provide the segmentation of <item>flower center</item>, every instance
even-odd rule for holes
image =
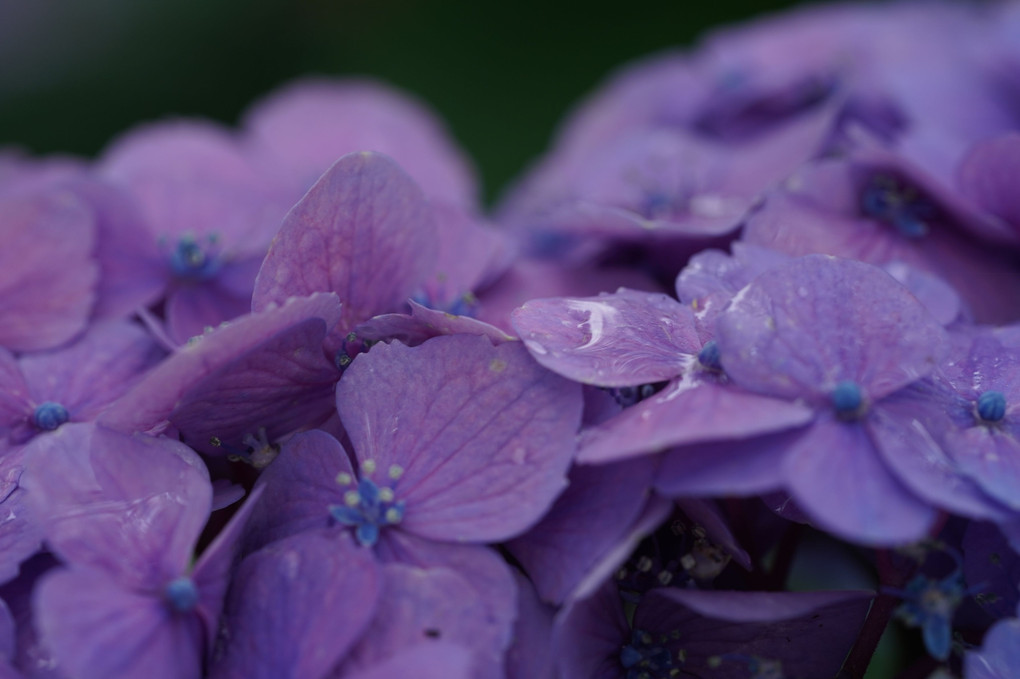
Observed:
[[[64,406],[56,402],[48,401],[37,406],[33,413],[32,420],[36,427],[42,430],[51,431],[56,429],[69,420],[69,414],[67,410]]]
[[[921,627],[924,643],[929,653],[937,659],[946,660],[949,656],[952,644],[952,620],[956,610],[966,594],[961,571],[957,570],[942,579],[934,579],[922,574],[915,576],[907,585],[903,593],[904,601],[895,611],[896,615],[910,627]]]
[[[899,234],[909,239],[918,239],[928,234],[930,227],[929,223],[936,215],[936,208],[916,190],[886,175],[875,175],[870,179],[861,196],[861,208],[864,214],[872,218],[894,226]]]
[[[839,418],[845,420],[851,420],[858,419],[862,413],[864,403],[863,394],[858,384],[850,380],[843,380],[838,383],[830,393],[832,404]]]
[[[361,465],[362,477],[354,485],[354,478],[344,472],[337,476],[338,484],[350,488],[344,492],[344,505],[330,505],[329,512],[338,523],[355,528],[355,537],[362,546],[373,546],[378,540],[381,529],[387,526],[398,524],[402,521],[405,511],[405,502],[396,500],[393,486],[378,486],[369,476],[375,469],[374,461],[366,460]],[[394,464],[389,470],[389,478],[395,483],[403,473],[403,469]]]
[[[631,641],[620,650],[620,663],[626,671],[626,679],[665,679],[679,676],[680,670],[673,661],[673,657],[668,648],[664,645],[667,639],[658,640],[649,633],[639,629],[633,629]]]
[[[993,390],[989,390],[981,393],[977,400],[977,416],[984,422],[992,423],[1001,421],[1005,417],[1006,409],[1006,400],[1004,394],[998,391]]]
[[[219,255],[218,238],[217,234],[210,234],[205,240],[204,245],[189,235],[182,236],[169,254],[169,262],[174,275],[180,279],[190,281],[201,281],[208,280],[216,276],[222,264],[222,260]]]
[[[697,357],[698,361],[703,368],[710,371],[721,372],[722,368],[720,358],[720,351],[715,339],[707,341],[699,352]]]
[[[198,591],[195,584],[191,578],[186,576],[182,576],[171,581],[165,586],[163,594],[165,600],[172,610],[179,613],[186,613],[192,610],[197,606],[199,599]]]

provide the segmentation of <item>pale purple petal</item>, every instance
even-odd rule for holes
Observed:
[[[946,332],[909,291],[879,268],[859,262],[823,256],[807,256],[765,273],[742,291],[719,319],[717,329],[721,360],[726,373],[739,385],[757,392],[791,398],[807,397],[815,402],[829,404],[829,392],[842,380],[854,381],[869,399],[880,398],[930,373],[947,348]]]
[[[980,650],[967,652],[964,657],[964,669],[966,679],[1009,679],[1015,675],[1016,669],[1020,664],[1020,619],[1007,619],[999,622],[990,629],[984,639]]]
[[[209,443],[212,436],[239,448],[244,435],[256,433],[263,426],[272,440],[301,426],[312,426],[326,419],[332,410],[330,393],[339,374],[320,352],[322,339],[339,318],[339,305],[334,294],[320,294],[292,300],[226,324],[179,349],[143,379],[135,388],[112,405],[99,419],[105,425],[125,431],[147,431],[171,421],[203,453],[225,454]],[[293,403],[293,408],[281,408],[280,403]]]
[[[539,367],[517,341],[494,346],[485,338],[459,335],[435,338],[413,349],[398,344],[378,345],[356,358],[337,387],[337,406],[361,466],[371,459],[382,476],[397,465],[396,500],[406,501],[407,511],[400,529],[439,540],[499,541],[520,533],[539,518],[565,486],[565,474],[573,455],[582,402],[580,387]]]
[[[554,609],[540,601],[531,583],[522,575],[514,571],[518,594],[518,614],[514,629],[514,640],[506,655],[507,679],[555,679],[555,652],[552,645],[552,634]]]
[[[436,252],[436,229],[431,208],[420,188],[393,160],[381,154],[365,152],[346,155],[334,164],[287,215],[257,278],[251,306],[255,312],[293,296],[322,292],[335,292],[343,304],[340,326],[333,333],[334,345],[358,323],[378,314],[396,310],[422,285]]]
[[[94,217],[83,202],[69,191],[53,191],[33,195],[0,197],[0,243],[0,327],[0,346],[16,351],[34,351],[55,347],[71,339],[84,329],[93,307],[99,268],[92,256],[96,238]]]
[[[254,272],[250,279],[250,284],[246,292],[238,294],[224,288],[219,280],[181,285],[169,291],[165,305],[166,325],[168,334],[178,345],[186,343],[190,338],[202,335],[207,330],[246,315],[250,310],[250,300],[255,278]]]
[[[87,679],[107,679],[145,676],[154,679],[199,679],[202,674],[202,639],[197,618],[173,613],[159,597],[149,592],[132,591],[107,573],[89,569],[69,569],[50,574],[37,586],[33,601],[36,625],[43,644],[50,649],[67,675]]]
[[[694,325],[693,311],[665,295],[622,290],[613,294],[587,298],[559,298],[531,300],[511,314],[514,328],[536,360],[549,369],[580,382],[602,386],[630,386],[666,380],[679,375],[686,367],[685,358],[698,352],[701,347]]]
[[[374,615],[382,584],[379,568],[371,553],[357,546],[349,536],[333,532],[309,531],[277,542],[247,557],[237,570],[225,614],[224,625],[227,642],[222,656],[215,661],[211,673],[214,678],[243,677],[247,679],[319,679],[326,676],[360,637]]]
[[[795,443],[784,460],[783,471],[789,491],[799,507],[821,528],[853,542],[877,545],[892,545],[920,539],[933,524],[937,513],[936,509],[912,493],[889,471],[868,435],[866,428],[856,423],[845,423],[828,416],[822,416]]]
[[[442,335],[460,334],[483,335],[495,344],[516,339],[500,329],[483,321],[465,316],[453,315],[444,311],[427,308],[413,301],[408,301],[411,311],[410,315],[400,314],[385,314],[377,316],[355,327],[355,333],[359,339],[374,341],[395,339],[408,346],[416,346],[428,339]]]
[[[673,382],[656,395],[629,408],[598,426],[584,430],[579,440],[578,463],[594,464],[627,458],[639,454],[660,452],[676,446],[719,441],[736,441],[803,425],[813,419],[815,413],[804,404],[765,397],[722,384],[713,378],[688,375],[681,380]]]
[[[620,541],[637,519],[647,502],[655,466],[654,458],[646,457],[620,463],[595,466],[575,466],[570,475],[570,484],[543,519],[526,533],[507,543],[506,548],[528,572],[535,584],[535,588],[543,600],[558,604],[562,603],[601,556]]]
[[[1020,133],[1011,133],[979,142],[972,147],[956,169],[961,193],[972,200],[983,209],[1002,219],[1020,235],[1020,200],[1015,189],[1014,179],[1020,171]]]
[[[21,478],[31,513],[39,519],[51,549],[68,562],[102,570],[124,583],[143,589],[160,586],[185,572],[198,536],[210,513],[212,491],[205,466],[194,452],[179,442],[136,434],[132,436],[88,424],[68,424],[45,436],[36,437],[26,450],[26,470]]]
[[[469,679],[472,675],[472,654],[467,646],[441,641],[432,640],[393,652],[392,656],[368,667],[342,673],[342,679],[391,679],[395,677],[415,677],[415,679]]]
[[[11,581],[18,575],[21,564],[42,548],[43,532],[39,523],[30,513],[25,501],[25,490],[16,487],[0,504],[0,568],[0,583]],[[3,467],[7,467],[6,459]]]

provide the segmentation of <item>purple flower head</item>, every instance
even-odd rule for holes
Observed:
[[[67,568],[52,572],[36,589],[33,605],[41,637],[70,675],[83,677],[126,676],[145,667],[165,677],[200,677],[203,654],[215,633],[226,582],[232,542],[247,511],[242,511],[192,568],[190,564],[195,544],[210,512],[212,493],[206,470],[195,453],[178,442],[135,435],[129,436],[89,425],[74,424],[33,442],[28,450],[29,468],[23,477],[34,515],[38,516],[51,549],[65,562]]]
[[[147,269],[161,271],[166,298],[165,314],[170,337],[179,344],[209,328],[247,312],[256,273],[288,204],[275,185],[252,165],[230,133],[206,123],[176,122],[150,126],[136,130],[117,141],[99,162],[98,173],[104,179],[128,192],[138,205],[150,241],[138,244],[145,249],[132,255],[147,262]],[[148,278],[149,270],[137,271],[139,278]]]

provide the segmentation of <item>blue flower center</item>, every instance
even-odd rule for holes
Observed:
[[[862,391],[858,384],[850,380],[843,380],[836,384],[830,394],[831,402],[838,416],[842,419],[857,419],[861,414],[864,400]]]
[[[203,281],[216,277],[223,261],[219,255],[218,238],[217,234],[210,234],[203,245],[193,237],[185,235],[181,237],[169,255],[170,266],[175,276],[180,279],[190,281]]]
[[[620,663],[626,671],[625,679],[666,679],[679,676],[680,670],[674,662],[673,656],[667,647],[663,645],[667,639],[657,639],[647,632],[639,629],[633,629],[631,641],[620,650]]]
[[[165,600],[171,609],[179,613],[186,613],[192,610],[197,606],[199,599],[198,591],[194,582],[190,577],[183,576],[173,580],[166,585],[163,592]]]
[[[961,571],[957,570],[942,579],[934,579],[922,574],[915,576],[907,585],[902,594],[905,600],[896,610],[896,615],[909,626],[921,628],[924,642],[928,651],[934,658],[945,661],[949,656],[952,644],[952,620],[956,610],[966,594]]]
[[[1004,394],[998,391],[993,390],[989,390],[981,393],[977,400],[977,413],[979,418],[985,422],[999,422],[1005,417],[1006,409],[1006,400]]]
[[[916,190],[888,176],[876,175],[870,179],[861,196],[861,209],[866,216],[894,226],[899,234],[908,239],[918,239],[927,235],[930,229],[930,223],[936,216],[936,208]]]
[[[36,427],[42,430],[51,431],[56,429],[69,420],[69,414],[66,408],[59,403],[48,401],[36,407],[33,413],[32,419]]]
[[[440,304],[429,294],[425,292],[419,292],[412,296],[413,301],[428,308],[445,312],[457,316],[476,317],[478,302],[477,298],[470,292],[459,295],[451,302],[444,304]]]
[[[720,358],[720,351],[715,339],[707,341],[698,354],[697,358],[699,362],[705,369],[713,371],[721,371],[722,369]]]
[[[363,476],[353,486],[353,478],[346,474],[340,474],[337,478],[338,483],[349,488],[344,494],[344,505],[330,505],[329,512],[338,523],[355,528],[355,537],[362,546],[373,546],[378,540],[382,528],[401,523],[405,512],[405,501],[396,501],[393,486],[380,486],[366,476],[374,470],[374,465],[370,459],[361,464]],[[395,465],[389,469],[389,476],[395,482],[403,471]]]

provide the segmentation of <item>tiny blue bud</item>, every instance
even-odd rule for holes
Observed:
[[[37,406],[33,414],[33,422],[39,429],[51,431],[56,429],[69,420],[69,414],[66,408],[59,403],[48,401]]]
[[[720,353],[717,343],[714,339],[707,341],[698,354],[698,360],[701,365],[710,370],[721,370]]]
[[[199,281],[213,278],[220,267],[220,261],[216,254],[208,252],[190,236],[185,236],[180,239],[169,257],[171,269],[177,277],[181,279]],[[214,246],[217,240],[216,236],[209,236],[208,241],[210,246]]]
[[[164,591],[164,597],[171,608],[175,611],[181,613],[185,613],[192,610],[197,606],[199,599],[198,591],[192,579],[186,576],[182,576],[166,584]]]
[[[981,393],[977,400],[977,412],[980,419],[986,422],[999,422],[1004,418],[1006,410],[1006,400],[1004,394],[998,391],[989,390]]]
[[[833,406],[837,413],[840,417],[849,418],[855,417],[858,414],[863,403],[863,395],[859,386],[854,382],[850,380],[843,380],[838,383],[830,393]]]

